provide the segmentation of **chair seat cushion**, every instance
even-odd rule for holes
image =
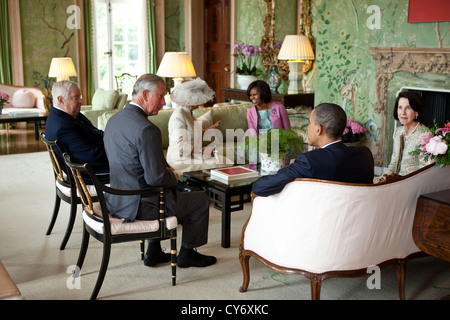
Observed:
[[[62,184],[60,181],[61,180],[56,179],[56,186],[65,196],[70,197],[71,197],[71,188]],[[87,188],[89,193],[92,196],[96,196],[97,194],[94,185],[86,185]],[[77,195],[79,198],[79,193],[77,188]]]
[[[109,219],[111,227],[111,231],[112,235],[127,234],[140,233],[151,232],[155,232],[159,230],[159,220],[136,220],[132,222],[124,223],[124,219],[114,217],[109,214]],[[98,233],[103,234],[104,230],[103,223],[100,222],[93,219],[83,210],[83,219],[85,223]],[[166,228],[169,230],[176,228],[178,224],[176,216],[166,217]],[[93,203],[94,211],[99,216],[101,216],[101,209],[99,203]]]

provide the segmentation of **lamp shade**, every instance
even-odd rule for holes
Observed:
[[[77,76],[77,75],[72,59],[69,57],[57,57],[52,59],[49,72],[49,77],[56,77],[57,81],[66,80],[73,76]]]
[[[196,75],[192,62],[187,52],[166,52],[157,71],[157,75],[161,77],[179,78],[190,77],[195,77]]]
[[[314,53],[308,37],[304,35],[286,35],[281,48],[278,55],[278,60],[314,60]]]

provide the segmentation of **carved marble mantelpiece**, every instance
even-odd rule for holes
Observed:
[[[418,73],[441,74],[450,76],[450,48],[396,48],[372,47],[373,55],[373,59],[378,62],[378,67],[375,74],[377,99],[374,109],[380,116],[380,138],[377,144],[377,152],[374,154],[375,166],[383,166],[385,141],[386,137],[386,127],[388,86],[389,82],[397,71],[406,71],[414,74]]]

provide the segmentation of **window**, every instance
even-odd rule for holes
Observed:
[[[148,29],[146,0],[95,0],[94,12],[95,48],[96,86],[105,89],[116,89],[115,76],[125,73],[139,76],[144,73],[148,72],[148,39],[147,32]]]

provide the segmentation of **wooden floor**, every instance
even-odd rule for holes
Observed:
[[[34,131],[34,125],[31,123],[15,123],[14,127],[10,127],[7,131],[4,124],[1,125],[0,130],[0,155],[16,154],[23,153],[37,152],[42,151],[46,151],[45,145],[40,139],[36,141]],[[44,127],[38,130],[40,132],[44,131]]]

